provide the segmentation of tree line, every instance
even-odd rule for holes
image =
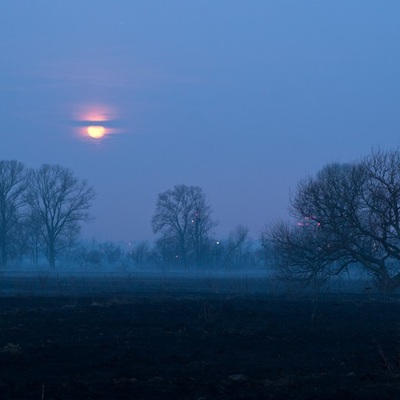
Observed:
[[[249,269],[262,267],[263,261],[261,248],[256,246],[249,236],[249,229],[239,224],[224,240],[218,240],[213,233],[213,229],[217,224],[212,215],[212,208],[206,196],[201,188],[197,186],[189,186],[181,184],[159,194],[156,201],[155,212],[151,221],[153,231],[157,236],[155,243],[142,242],[130,243],[128,247],[124,249],[111,242],[99,243],[93,242],[86,245],[81,245],[72,252],[72,259],[79,262],[87,268],[114,265],[118,268],[126,269],[132,266],[136,268],[158,268],[167,269],[180,268],[184,270],[193,269],[203,270],[208,268],[228,270]]]
[[[248,236],[248,229],[240,225],[223,241],[217,240],[212,232],[216,225],[209,202],[201,187],[178,185],[159,194],[156,201],[155,212],[151,221],[153,230],[157,237],[153,246],[145,242],[135,244],[124,253],[112,243],[104,243],[90,248],[76,245],[81,223],[90,220],[89,209],[94,198],[94,189],[84,180],[80,180],[69,170],[60,166],[44,164],[38,169],[28,169],[16,161],[0,161],[0,263],[4,267],[10,259],[29,251],[33,260],[43,253],[52,268],[60,254],[74,254],[78,262],[91,265],[118,260],[121,264],[193,267],[246,268],[268,265],[280,279],[312,283],[325,283],[331,278],[355,271],[367,275],[381,291],[391,291],[400,287],[400,149],[390,151],[377,150],[357,161],[349,163],[332,163],[325,166],[316,174],[300,181],[290,200],[290,220],[268,225],[260,234],[261,250],[255,247]]]
[[[112,271],[128,273],[132,271],[147,271],[151,270],[162,271],[224,271],[263,270],[264,266],[263,250],[257,243],[248,236],[248,230],[239,224],[224,240],[211,240],[203,255],[201,264],[196,264],[193,255],[189,253],[185,265],[178,253],[174,252],[174,247],[168,249],[160,238],[154,242],[140,241],[128,243],[102,242],[93,241],[89,242],[80,242],[63,254],[63,264],[70,266],[75,266],[84,271]]]
[[[71,170],[58,165],[43,164],[39,169],[28,169],[21,162],[13,161],[0,161],[0,264],[4,268],[10,260],[17,261],[28,255],[35,265],[44,256],[53,269],[56,265],[56,260],[62,257],[65,261],[88,267],[104,265],[118,264],[122,267],[129,265],[143,267],[147,266],[180,267],[184,268],[209,266],[231,268],[260,264],[258,252],[254,250],[246,228],[240,225],[223,241],[215,239],[212,229],[218,224],[213,220],[211,206],[202,189],[196,186],[177,185],[158,195],[155,212],[151,222],[154,233],[158,235],[154,245],[144,242],[132,244],[127,250],[111,242],[85,244],[78,240],[82,223],[90,220],[90,208],[95,196],[95,190],[84,180],[77,178]]]

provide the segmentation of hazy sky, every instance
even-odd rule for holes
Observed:
[[[0,7],[0,160],[16,159],[33,168],[45,163],[57,163],[69,168],[93,185],[98,195],[91,211],[96,219],[82,231],[87,239],[128,241],[153,238],[150,223],[158,193],[182,183],[201,186],[209,199],[219,224],[215,231],[218,236],[224,236],[239,223],[249,227],[254,239],[266,223],[287,216],[289,190],[295,188],[298,180],[332,161],[350,161],[368,153],[372,147],[393,148],[400,144],[400,1],[303,0],[242,0],[167,0],[2,0]],[[107,118],[105,140],[86,139],[80,133],[89,118]]]

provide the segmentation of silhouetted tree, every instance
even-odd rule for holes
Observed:
[[[81,243],[77,246],[73,246],[70,257],[72,262],[77,264],[82,268],[98,268],[102,265],[103,254],[99,248],[99,246],[94,240],[89,244]]]
[[[122,250],[120,246],[110,241],[106,241],[108,242],[101,243],[99,247],[101,254],[102,254],[105,261],[108,265],[116,264],[116,263],[121,261],[122,259],[123,254]]]
[[[347,164],[332,164],[325,167],[314,177],[307,178],[299,183],[295,194],[291,201],[291,209],[296,221],[296,225],[281,223],[272,228],[268,235],[273,244],[278,268],[282,273],[310,280],[322,278],[326,279],[333,275],[338,275],[353,265],[361,265],[373,278],[378,287],[383,291],[394,290],[400,286],[400,151],[375,151],[357,163]]]
[[[140,241],[142,242],[132,243],[128,253],[128,257],[135,267],[140,267],[150,262],[150,249],[149,244],[145,241]]]
[[[69,246],[74,240],[80,232],[80,222],[87,222],[89,219],[89,209],[94,196],[94,192],[93,188],[89,186],[85,180],[79,180],[69,169],[56,165],[43,164],[39,170],[32,170],[29,175],[30,183],[28,191],[26,192],[25,199],[30,207],[32,221],[36,224],[36,228],[40,234],[45,247],[45,253],[51,267],[54,269],[57,253],[61,250]]]
[[[0,262],[3,267],[7,265],[9,250],[13,240],[18,237],[18,227],[21,221],[21,210],[24,204],[23,194],[27,186],[27,176],[25,168],[22,163],[13,160],[11,161],[0,161],[0,247],[1,255]]]
[[[177,185],[172,189],[159,194],[156,206],[156,211],[152,221],[153,232],[162,234],[161,242],[163,245],[165,255],[172,250],[176,261],[180,261],[183,265],[187,266],[191,256],[195,262],[200,265],[203,260],[210,241],[210,233],[212,229],[216,224],[211,220],[211,208],[201,188],[196,186]]]
[[[248,237],[249,229],[241,225],[238,225],[229,235],[226,243],[224,246],[225,252],[225,256],[223,266],[225,267],[232,268],[236,266],[240,267],[240,263],[243,265],[245,260],[243,258],[244,246]]]

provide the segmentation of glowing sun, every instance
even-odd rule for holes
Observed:
[[[87,132],[89,136],[95,139],[98,139],[103,138],[106,132],[104,127],[102,126],[90,126],[87,128]]]

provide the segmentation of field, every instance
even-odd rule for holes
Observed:
[[[274,289],[265,277],[204,277],[178,278],[130,276],[125,278],[108,276],[98,278],[52,277],[43,274],[24,278],[2,277],[0,286],[0,399],[58,399],[330,399],[400,399],[400,303],[396,295],[385,298],[365,291],[312,294],[287,293]]]

